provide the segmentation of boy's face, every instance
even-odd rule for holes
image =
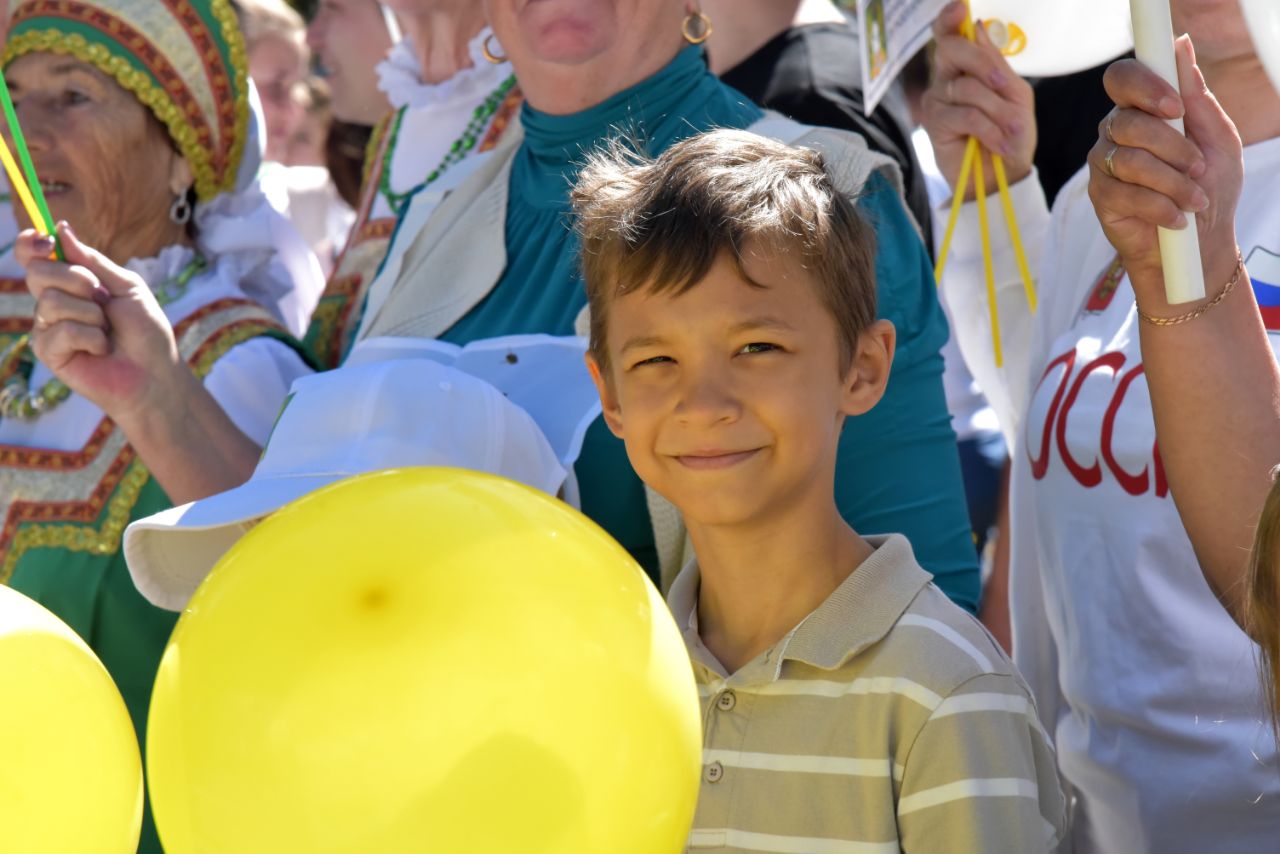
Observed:
[[[718,259],[704,280],[680,296],[634,293],[615,298],[609,307],[607,337],[610,362],[608,378],[591,362],[610,429],[624,440],[631,463],[643,480],[679,507],[689,521],[707,525],[738,525],[766,518],[776,509],[832,498],[836,449],[844,416],[867,412],[880,398],[893,356],[893,325],[881,320],[860,337],[852,364],[842,372],[837,327],[807,274],[787,256],[744,252],[746,273],[764,288],[745,283],[728,257]]]

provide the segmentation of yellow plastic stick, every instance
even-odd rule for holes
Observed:
[[[1022,280],[1030,311],[1036,313],[1038,306],[1036,288],[1026,258],[1012,201],[1002,158],[998,155],[993,157],[993,167],[1016,261]]]
[[[0,134],[0,159],[14,191],[18,196],[34,228],[41,234],[48,235],[44,219],[4,138]]]
[[[996,367],[1003,367],[1003,362],[991,244],[986,202],[985,182],[981,156],[975,158],[973,169],[984,263],[984,269]]]
[[[965,192],[974,161],[978,159],[979,143],[975,137],[969,137],[953,197],[946,230],[939,251],[935,269],[935,280],[940,285],[953,236],[957,225],[960,211],[964,201]]]
[[[976,31],[974,22],[968,0],[965,1],[965,18],[960,27],[960,33],[971,41],[976,41]]]

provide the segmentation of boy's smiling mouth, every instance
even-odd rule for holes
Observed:
[[[697,470],[709,470],[729,468],[749,459],[759,452],[759,448],[738,451],[715,449],[701,450],[685,454],[676,455],[675,459],[681,463],[684,467]]]

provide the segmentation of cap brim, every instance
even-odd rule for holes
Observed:
[[[134,522],[127,527],[123,539],[123,550],[134,584],[146,599],[161,608],[181,611],[218,561],[257,522],[289,503],[319,488],[343,479],[350,475],[330,473],[321,475],[268,478],[252,480],[240,487],[188,504],[172,508]]]

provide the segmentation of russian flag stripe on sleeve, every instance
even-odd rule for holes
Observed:
[[[1260,247],[1256,247],[1249,253],[1246,263],[1255,295],[1265,327],[1270,331],[1280,332],[1280,256]]]

